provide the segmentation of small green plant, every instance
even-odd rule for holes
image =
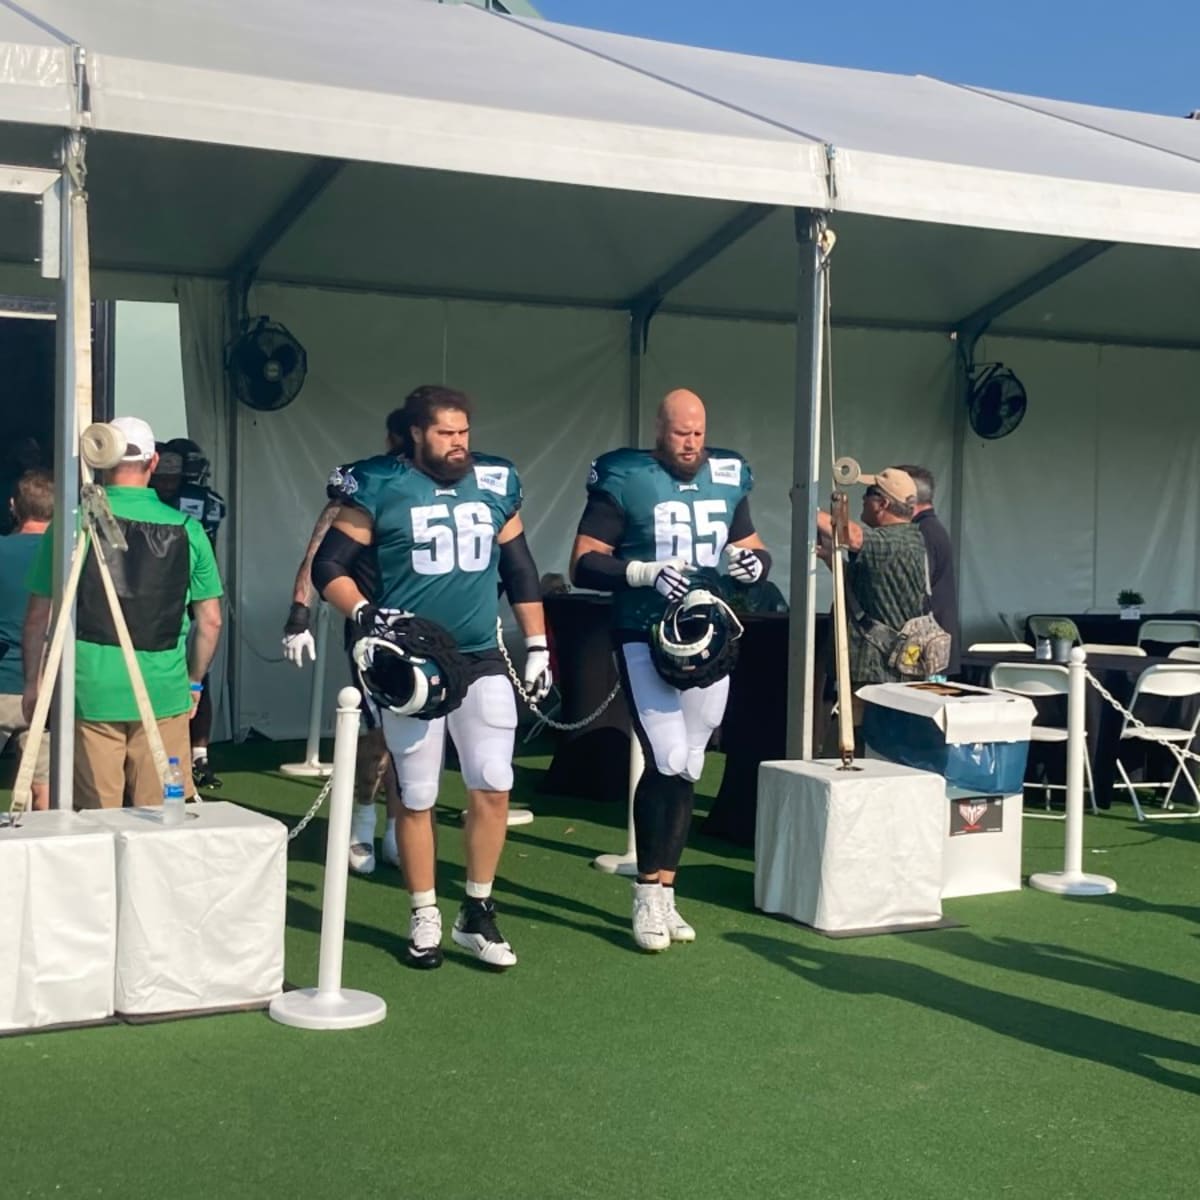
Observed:
[[[1076,630],[1074,626],[1071,622],[1063,621],[1051,621],[1047,628],[1049,637],[1056,640],[1061,639],[1075,640],[1076,635]]]
[[[1119,592],[1117,602],[1120,607],[1138,607],[1144,604],[1145,600],[1142,594],[1136,590],[1124,589]]]

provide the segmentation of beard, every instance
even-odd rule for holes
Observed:
[[[474,464],[473,456],[468,451],[461,459],[449,460],[445,457],[437,457],[430,455],[428,451],[418,447],[416,458],[417,466],[438,483],[445,485],[455,484],[465,477],[473,468]]]
[[[657,439],[655,452],[656,456],[672,475],[687,481],[692,480],[708,460],[708,454],[706,448],[702,448],[694,462],[682,462],[672,453],[662,439]]]

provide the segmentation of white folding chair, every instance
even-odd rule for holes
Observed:
[[[1148,641],[1175,644],[1186,643],[1200,643],[1200,621],[1184,619],[1151,619],[1142,623],[1138,631],[1138,645]]]
[[[1169,781],[1143,781],[1136,785],[1131,781],[1118,752],[1116,766],[1124,785],[1128,790],[1138,820],[1200,816],[1200,788],[1197,784],[1194,769],[1185,770],[1183,761],[1178,761],[1174,775]],[[1149,695],[1176,699],[1200,695],[1200,667],[1179,662],[1150,666],[1139,676],[1128,710],[1136,715],[1138,702],[1141,697]],[[1159,726],[1138,727],[1125,717],[1120,736],[1122,742],[1136,741],[1169,742],[1185,748],[1189,748],[1200,725],[1200,704],[1190,727]],[[1196,799],[1196,809],[1175,813],[1171,795],[1182,774]],[[1154,789],[1165,788],[1162,812],[1144,813],[1137,794],[1137,787]]]
[[[1146,657],[1147,652],[1139,646],[1119,644],[1085,643],[1082,648],[1089,657],[1096,654],[1124,655]]]
[[[1200,663],[1200,647],[1186,646],[1178,646],[1170,651],[1168,657],[1173,660],[1177,660]]]
[[[995,653],[1034,654],[1034,648],[1026,643],[1022,642],[979,642],[971,644],[968,648],[968,652]]]
[[[990,677],[991,687],[1033,699],[1068,695],[1068,668],[1054,663],[998,663],[992,669]],[[1031,730],[1031,740],[1036,743],[1065,744],[1069,739],[1068,729],[1061,727],[1035,724]],[[1064,820],[1066,813],[1058,814],[1050,812],[1050,790],[1066,790],[1066,784],[1052,784],[1042,781],[1040,785],[1044,790],[1046,813],[1038,813],[1025,810],[1025,815],[1043,819]],[[1085,731],[1084,761],[1085,785],[1090,797],[1091,809],[1094,814],[1097,810],[1090,757],[1087,748]]]

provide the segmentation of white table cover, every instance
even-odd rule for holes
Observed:
[[[783,913],[820,930],[839,931],[933,922],[941,918],[943,823],[947,805],[944,780],[938,775],[878,760],[858,760],[855,771],[841,772],[836,761],[775,761],[762,763],[759,770],[755,857],[755,903],[767,913]]]
[[[26,812],[17,827],[0,827],[0,1030],[15,1030],[105,1019],[114,1012],[114,966],[116,947],[116,899],[113,837],[70,812]]]
[[[82,815],[115,835],[117,894],[116,1012],[134,1015],[234,1006],[268,1001],[283,990],[287,831],[280,822],[228,802],[186,804],[186,818],[180,826],[162,826],[158,808],[96,810]]]

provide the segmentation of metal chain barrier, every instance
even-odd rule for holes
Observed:
[[[1121,704],[1090,671],[1085,671],[1087,681],[1101,696],[1108,704],[1125,718],[1129,724],[1149,735],[1140,740],[1151,741],[1169,750],[1176,759],[1181,768],[1185,769],[1188,760],[1200,763],[1200,755],[1178,744],[1149,734],[1149,727]]]
[[[297,838],[315,817],[321,806],[332,791],[333,780],[331,775],[316,798],[309,810],[299,822],[288,834],[288,841],[291,842]]]
[[[542,712],[537,703],[530,699],[525,689],[524,681],[517,673],[502,636],[502,626],[497,622],[497,643],[505,662],[508,674],[516,690],[517,694],[530,710],[535,713],[542,722],[550,728],[562,732],[573,732],[583,728],[595,721],[604,713],[622,689],[619,679],[605,699],[595,711],[580,721],[569,723],[564,723],[555,721]]]

